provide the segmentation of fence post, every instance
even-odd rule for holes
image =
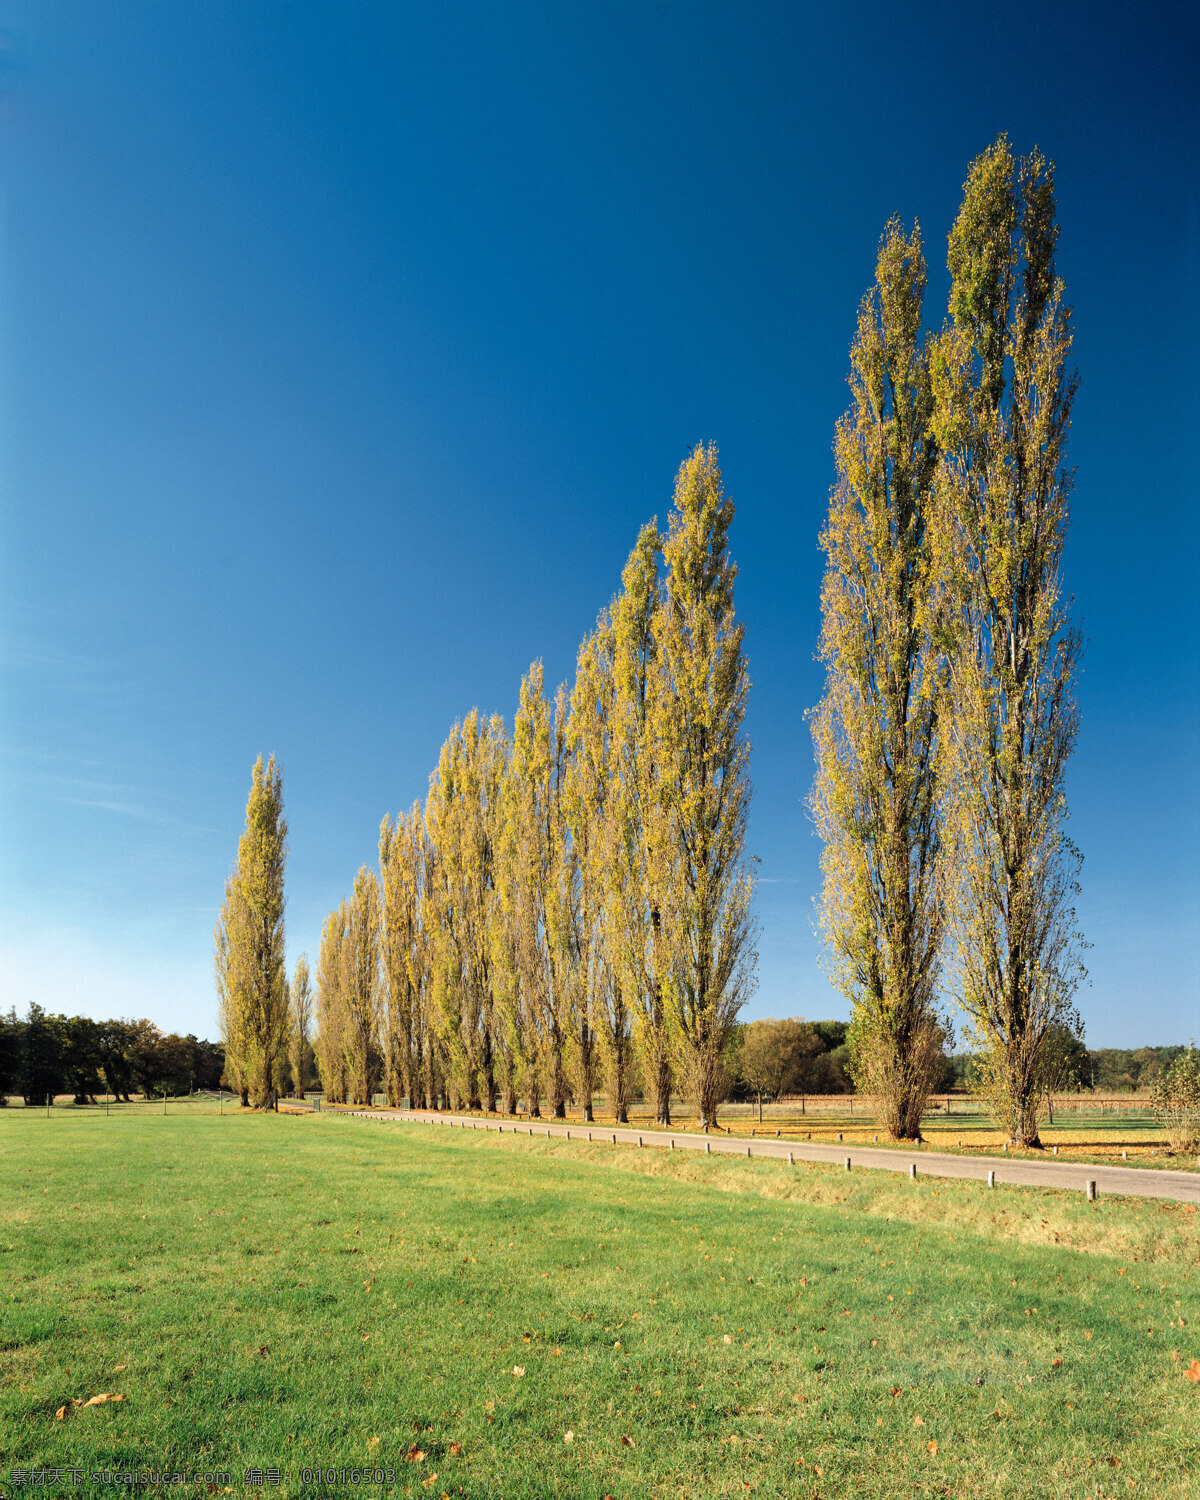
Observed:
[[[917,1176],[917,1164],[914,1162],[910,1164],[910,1170],[909,1174],[911,1180],[916,1180]]]
[[[996,1184],[995,1170],[989,1169],[987,1176],[987,1184],[989,1188],[994,1189]]]
[[[1087,1201],[1092,1202],[1096,1201],[1096,1181],[1093,1179],[1088,1179],[1086,1185],[1086,1193]]]

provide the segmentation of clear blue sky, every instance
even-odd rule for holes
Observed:
[[[1078,479],[1065,576],[1087,633],[1080,744],[1070,773],[1071,830],[1085,857],[1080,909],[1093,981],[1081,998],[1091,1045],[1175,1042],[1200,1032],[1200,634],[1197,611],[1200,282],[1200,29],[1193,5],[781,3],[666,0],[473,4],[57,3],[8,4],[0,53],[0,484],[1,1005],[150,1016],[166,1027],[215,1035],[210,934],[239,833],[253,758],[274,750],[283,763],[290,830],[289,954],[317,951],[321,919],[374,854],[379,818],[420,798],[449,725],[474,705],[511,716],[522,671],[540,655],[552,682],[564,678],[644,519],[667,512],[676,465],[697,440],[717,441],[737,513],[733,541],[752,672],[753,850],[761,856],[761,983],[752,1014],[844,1015],[820,971],[812,918],[820,852],[802,805],[812,774],[805,710],[819,697],[817,533],[828,501],[833,423],[846,403],[847,348],[882,226],[893,211],[922,222],[931,264],[929,317],[942,320],[945,243],[969,160],[1005,129],[1019,151],[1039,143],[1058,164],[1061,269],[1076,313],[1080,390],[1070,448]]]

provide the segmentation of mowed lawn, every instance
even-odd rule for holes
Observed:
[[[10,1482],[14,1468],[76,1465],[84,1476],[58,1493],[116,1495],[87,1476],[109,1470],[230,1471],[232,1492],[245,1494],[244,1469],[280,1469],[275,1495],[363,1493],[369,1487],[333,1480],[302,1486],[302,1468],[392,1467],[394,1494],[459,1497],[747,1496],[1194,1497],[1200,1493],[1200,1386],[1184,1373],[1200,1352],[1200,1216],[1184,1205],[902,1179],[880,1174],[310,1116],[98,1114],[0,1111],[0,1494],[29,1493]],[[75,1407],[102,1392],[126,1399]]]

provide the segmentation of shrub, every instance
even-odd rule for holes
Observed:
[[[1155,1115],[1166,1130],[1171,1151],[1188,1152],[1200,1149],[1200,1052],[1191,1044],[1160,1076],[1154,1085],[1152,1100]]]

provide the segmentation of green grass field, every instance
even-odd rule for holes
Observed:
[[[10,1475],[29,1466],[79,1467],[81,1478],[58,1493],[115,1495],[124,1487],[91,1483],[91,1472],[162,1469],[232,1475],[215,1492],[246,1493],[245,1468],[282,1470],[265,1495],[376,1493],[460,1497],[816,1496],[821,1497],[1194,1497],[1200,1490],[1200,1387],[1183,1373],[1200,1352],[1200,1217],[1184,1205],[950,1183],[759,1162],[378,1124],[326,1116],[256,1116],[180,1106],[174,1114],[0,1111],[0,1494],[28,1494]],[[384,1485],[300,1481],[302,1469],[393,1468]],[[208,1493],[205,1482],[170,1487],[175,1494]],[[125,1400],[74,1406],[104,1392]]]

